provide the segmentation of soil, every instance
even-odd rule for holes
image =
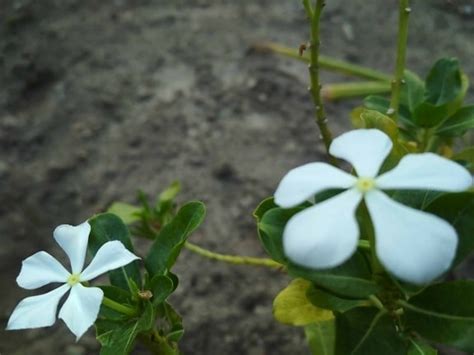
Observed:
[[[258,256],[265,256],[258,241],[251,213],[261,199],[271,195],[283,173],[296,165],[325,158],[312,114],[312,105],[307,92],[307,68],[302,64],[288,59],[256,53],[250,49],[255,42],[271,40],[296,47],[307,39],[307,26],[299,1],[275,0],[109,0],[0,0],[0,238],[2,245],[0,252],[0,354],[96,354],[98,347],[92,330],[77,343],[60,320],[53,328],[6,333],[3,329],[12,310],[20,299],[31,294],[14,284],[23,259],[40,249],[63,256],[51,237],[53,228],[62,223],[78,224],[117,200],[133,202],[139,187],[151,197],[177,178],[184,185],[179,200],[200,199],[208,205],[208,216],[202,228],[191,237],[196,244],[221,252]],[[182,283],[170,300],[185,318],[186,333],[181,345],[184,354],[308,354],[301,330],[278,324],[272,317],[272,298],[289,280],[276,271],[217,263],[184,251],[175,269]],[[397,1],[330,0],[324,14],[322,52],[388,72],[392,71],[397,17]],[[469,78],[474,79],[474,19],[471,1],[414,1],[408,67],[424,75],[437,57],[458,56]],[[348,113],[360,100],[327,104],[329,123],[336,135],[349,127]],[[346,78],[323,73],[323,82],[342,81]]]

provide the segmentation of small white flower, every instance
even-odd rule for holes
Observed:
[[[359,235],[359,230],[355,214],[358,205],[364,199],[375,230],[377,256],[388,271],[403,280],[417,284],[426,283],[439,276],[449,268],[455,255],[457,244],[457,234],[453,227],[441,218],[403,205],[391,199],[381,190],[408,189],[421,189],[454,192],[462,191],[472,186],[472,178],[468,171],[456,163],[431,153],[405,155],[394,169],[377,176],[380,167],[392,149],[392,142],[386,134],[376,129],[361,129],[348,132],[335,139],[330,146],[330,154],[352,163],[358,178],[325,163],[310,163],[291,170],[281,181],[275,193],[275,203],[284,208],[294,207],[322,191],[335,188],[348,189],[344,192],[295,214],[285,226],[283,237],[284,250],[289,259],[297,264],[314,269],[330,268],[342,264],[356,251]]]
[[[25,298],[15,308],[8,322],[7,330],[47,327],[55,324],[58,304],[61,299],[70,289],[70,293],[59,312],[59,318],[63,319],[67,326],[79,339],[96,320],[103,297],[103,291],[97,287],[85,287],[80,283],[93,279],[106,272],[123,266],[139,258],[127,250],[120,241],[111,241],[102,245],[89,265],[83,270],[87,249],[88,240],[91,228],[87,221],[77,226],[61,225],[56,228],[53,233],[55,240],[66,253],[70,261],[72,272],[68,272],[56,259],[46,252],[41,251],[29,257],[23,261],[21,270],[17,280],[19,286],[26,289],[35,289],[54,282],[65,283],[61,286],[44,294]]]

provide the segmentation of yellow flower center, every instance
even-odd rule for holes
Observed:
[[[369,191],[375,187],[375,180],[372,178],[368,178],[362,177],[357,180],[356,185],[357,188],[360,192],[365,193]]]
[[[73,286],[80,282],[80,274],[72,274],[68,277],[67,282],[68,285]]]

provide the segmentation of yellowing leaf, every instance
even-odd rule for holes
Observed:
[[[275,318],[282,323],[297,326],[304,326],[312,323],[330,320],[334,318],[333,314],[331,311],[319,308],[313,305],[306,297],[306,293],[311,284],[310,282],[299,278],[293,280],[287,287],[278,294],[273,303],[273,313]]]

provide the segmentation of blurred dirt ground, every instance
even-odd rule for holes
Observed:
[[[284,172],[297,165],[322,158],[322,147],[312,116],[312,106],[307,93],[307,70],[304,65],[285,59],[253,53],[249,48],[257,41],[272,40],[296,47],[307,39],[305,18],[298,0],[119,0],[111,1],[87,0],[0,1],[0,283],[0,354],[96,354],[98,349],[92,329],[78,344],[60,321],[50,329],[10,332],[3,331],[10,312],[21,298],[31,294],[14,284],[22,259],[41,249],[63,256],[51,237],[53,228],[60,223],[78,224],[116,200],[132,202],[139,187],[151,196],[176,179],[181,180],[184,190],[179,200],[200,199],[208,205],[208,217],[203,227],[191,238],[196,243],[221,252],[263,256],[251,213],[261,199],[270,195]],[[171,301],[185,318],[186,334],[181,344],[184,354],[250,354],[307,354],[301,330],[277,324],[272,317],[272,298],[289,281],[281,274],[267,270],[217,264],[184,251],[176,268],[182,283]],[[391,72],[393,64],[397,1],[329,0],[323,20],[323,53]],[[414,1],[408,65],[423,76],[438,56],[457,56],[473,82],[474,78],[474,13],[472,1]],[[359,101],[327,104],[330,126],[337,133],[348,127],[348,113]],[[324,82],[341,81],[345,78],[325,73]]]

